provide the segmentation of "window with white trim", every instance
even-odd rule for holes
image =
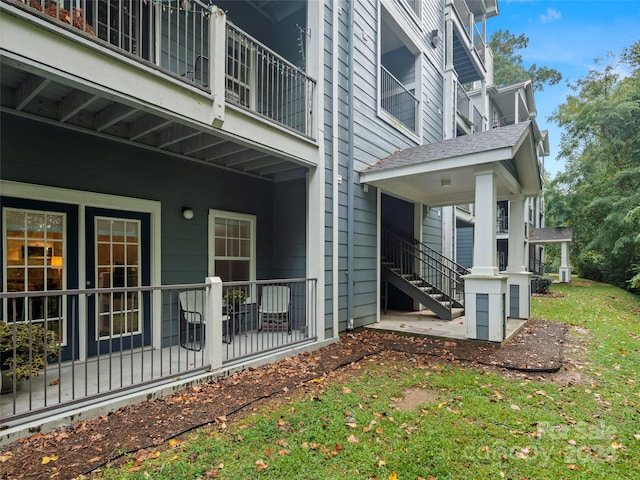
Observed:
[[[211,210],[209,216],[209,238],[210,266],[209,270],[211,275],[218,276],[225,282],[236,281],[250,281],[256,278],[255,242],[256,222],[256,217],[252,215],[221,211]]]

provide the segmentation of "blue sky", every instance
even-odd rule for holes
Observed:
[[[498,4],[500,15],[487,21],[487,36],[499,29],[508,30],[515,35],[525,34],[529,39],[528,48],[520,51],[526,67],[534,63],[554,68],[562,73],[564,81],[553,87],[546,86],[543,91],[537,91],[535,97],[538,114],[537,121],[542,130],[549,129],[551,153],[545,160],[545,167],[551,177],[564,168],[563,162],[556,159],[561,130],[546,118],[563,102],[570,91],[566,85],[567,80],[573,83],[595,67],[594,58],[606,59],[608,52],[620,53],[622,49],[640,39],[640,0],[499,0]]]

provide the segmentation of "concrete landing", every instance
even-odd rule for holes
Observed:
[[[430,336],[462,340],[467,339],[466,334],[465,317],[461,316],[450,321],[443,320],[438,317],[429,310],[425,309],[420,311],[390,311],[386,314],[381,314],[381,318],[380,322],[368,325],[364,328],[373,330],[414,335]],[[506,338],[503,343],[507,341],[515,335],[528,321],[523,319],[507,318],[507,325]]]

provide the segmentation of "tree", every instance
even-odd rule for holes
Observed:
[[[546,193],[547,217],[551,223],[574,226],[573,254],[577,256],[577,264],[580,274],[596,280],[603,280],[618,286],[640,288],[640,210],[640,40],[633,45],[623,50],[619,58],[610,54],[608,65],[603,65],[603,60],[596,59],[596,68],[570,86],[572,92],[564,103],[557,108],[551,118],[563,129],[559,157],[566,159],[566,167],[550,184]]]
[[[562,80],[562,76],[560,72],[554,69],[543,66],[539,67],[535,64],[531,65],[528,69],[524,66],[522,55],[515,53],[519,50],[526,49],[528,45],[529,39],[523,34],[516,36],[509,32],[509,30],[498,30],[491,35],[489,44],[493,52],[494,64],[494,83],[498,86],[505,86],[531,79],[535,89],[541,91],[547,83],[550,86],[557,84]]]

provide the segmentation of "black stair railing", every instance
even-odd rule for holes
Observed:
[[[388,230],[383,230],[382,254],[391,269],[395,269],[398,274],[408,279],[417,280],[422,280],[430,285],[436,292],[443,295],[443,301],[448,303],[449,309],[462,307],[464,302],[464,281],[462,276],[468,274],[469,270],[443,255],[422,242],[414,239],[408,240]]]

